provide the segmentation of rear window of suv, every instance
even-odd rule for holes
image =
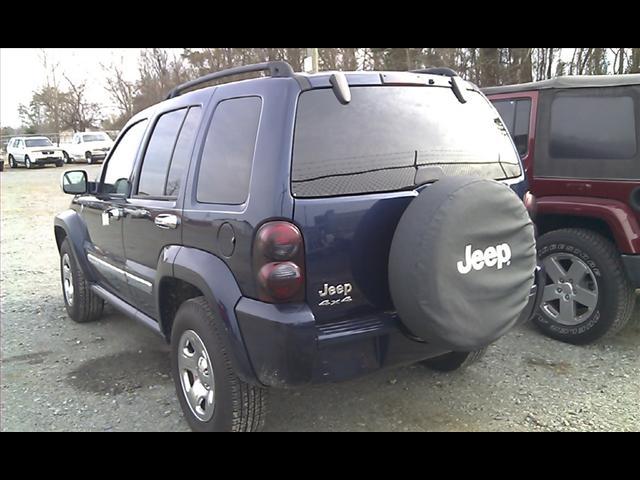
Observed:
[[[422,171],[429,170],[436,175],[472,175],[499,180],[521,176],[521,169],[518,154],[500,117],[488,101],[478,92],[466,91],[467,103],[460,103],[449,88],[436,87],[372,86],[368,87],[351,87],[352,99],[348,105],[339,104],[331,89],[318,89],[302,93],[299,99],[293,149],[292,192],[295,197],[319,197],[400,190],[413,187]]]

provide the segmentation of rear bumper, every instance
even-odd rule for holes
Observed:
[[[621,255],[622,260],[626,273],[634,288],[640,288],[640,255]]]
[[[402,333],[400,323],[395,314],[386,314],[325,325],[317,325],[310,309],[305,304],[287,305],[273,305],[242,297],[236,308],[236,314],[250,361],[258,380],[261,384],[273,387],[291,387],[314,383],[334,382],[351,379],[390,366],[412,363],[447,352],[428,344],[412,340]]]
[[[407,335],[397,315],[392,312],[322,325],[316,324],[314,316],[306,304],[272,305],[244,297],[236,305],[235,312],[247,352],[258,382],[267,386],[284,388],[316,383],[334,382],[352,379],[384,368],[415,363],[448,352],[444,349],[421,341],[414,340]],[[542,288],[537,288],[542,280],[542,271],[538,268],[535,284],[530,292],[527,305],[519,318],[518,324],[530,320],[540,303]]]

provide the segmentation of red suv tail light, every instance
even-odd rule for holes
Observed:
[[[253,248],[253,265],[258,288],[259,299],[271,303],[299,302],[304,300],[304,249],[301,231],[294,224],[284,221],[272,221],[261,226],[256,235]]]
[[[530,191],[526,191],[524,195],[523,200],[525,206],[528,212],[531,219],[534,220],[536,215],[537,207],[537,203],[536,198]]]

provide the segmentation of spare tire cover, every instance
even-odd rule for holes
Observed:
[[[533,284],[536,264],[536,250],[533,224],[521,200],[509,187],[496,181],[471,177],[446,177],[425,188],[407,207],[398,224],[392,242],[389,259],[389,284],[392,300],[402,322],[412,334],[426,341],[452,350],[469,351],[484,347],[499,338],[515,325],[528,300],[528,295]]]

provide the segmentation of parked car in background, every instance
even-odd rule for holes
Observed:
[[[71,142],[59,145],[63,149],[64,159],[65,163],[71,163],[79,161],[85,161],[89,164],[104,160],[113,145],[113,140],[104,132],[80,132],[74,134]]]
[[[604,335],[617,333],[630,320],[635,300],[635,289],[640,287],[640,74],[627,75],[564,77],[518,85],[490,87],[483,90],[500,113],[512,136],[527,173],[531,190],[537,199],[536,225],[541,236],[538,241],[539,254],[546,269],[546,282],[542,304],[534,321],[544,333],[559,340],[578,344],[590,342]]]
[[[15,168],[19,165],[23,165],[27,168],[51,164],[55,164],[57,168],[64,164],[62,149],[54,145],[48,137],[14,137],[9,142],[7,146],[7,159],[11,168]]]

